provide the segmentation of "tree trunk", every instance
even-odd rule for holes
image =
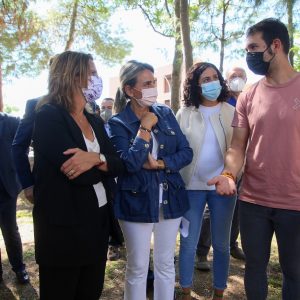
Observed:
[[[2,74],[2,64],[0,61],[0,112],[3,112],[4,107],[3,100],[3,95],[2,86],[3,88],[2,79],[3,79]]]
[[[174,113],[176,114],[176,113],[180,107],[180,98],[181,76],[181,70],[183,58],[182,47],[181,33],[180,18],[180,0],[175,0],[174,3],[175,17],[174,15],[175,37],[175,50],[173,62],[172,76],[171,95],[171,107]]]
[[[287,0],[286,2],[287,6],[288,22],[288,29],[290,41],[290,47],[292,48],[294,45],[294,34],[293,17],[293,10],[294,0]],[[289,53],[289,59],[292,66],[294,66],[294,52],[292,49]]]
[[[219,70],[221,74],[223,73],[223,69],[225,52],[225,43],[226,39],[225,38],[226,20],[227,8],[228,10],[229,2],[231,0],[228,0],[228,2],[223,1],[222,4],[223,13],[222,18],[222,27],[220,41],[220,61]]]
[[[75,31],[75,26],[77,17],[78,9],[78,4],[79,0],[74,0],[73,7],[72,16],[70,26],[69,34],[65,49],[65,51],[70,50],[72,46],[74,41]]]
[[[184,50],[185,71],[187,72],[189,68],[193,65],[193,50],[190,37],[190,33],[189,14],[189,5],[188,0],[180,0],[180,14],[181,28],[181,32]]]

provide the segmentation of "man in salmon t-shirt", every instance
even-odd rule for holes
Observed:
[[[252,26],[247,30],[246,37],[247,64],[250,70],[257,74],[266,76],[248,90],[240,95],[232,125],[234,129],[231,145],[226,155],[225,166],[222,174],[208,181],[211,185],[215,184],[218,193],[230,195],[236,192],[235,179],[246,158],[242,188],[240,194],[240,227],[242,243],[246,257],[245,280],[245,289],[248,300],[267,300],[268,286],[266,269],[269,261],[271,241],[275,231],[278,244],[279,256],[283,277],[282,298],[286,300],[295,299],[300,299],[300,152],[300,75],[291,66],[288,59],[288,54],[290,46],[287,28],[278,19],[268,18]]]

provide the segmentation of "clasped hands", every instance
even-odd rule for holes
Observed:
[[[210,186],[215,185],[216,189],[216,192],[221,195],[231,196],[237,193],[236,185],[233,179],[227,177],[222,175],[218,175],[208,181],[207,184],[208,185]]]
[[[154,159],[152,155],[149,152],[148,155],[148,160],[143,164],[143,168],[146,169],[151,170],[164,169],[165,167],[163,160],[158,160]]]

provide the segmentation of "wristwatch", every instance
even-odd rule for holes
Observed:
[[[106,158],[104,154],[100,153],[100,159],[102,162],[106,162]]]
[[[100,158],[100,162],[99,162],[98,166],[100,166],[106,163],[106,158],[104,154],[100,153],[99,158]]]

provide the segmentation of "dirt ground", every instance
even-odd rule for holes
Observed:
[[[8,262],[3,240],[0,234],[0,247],[2,251],[3,275],[4,282],[0,284],[0,300],[34,300],[38,299],[39,290],[38,287],[38,267],[35,262],[34,254],[33,230],[31,212],[31,206],[19,200],[18,211],[17,213],[19,229],[22,237],[24,256],[24,260],[28,272],[30,276],[30,284],[25,285],[21,285],[16,282],[15,276]],[[101,299],[106,300],[121,300],[123,294],[125,267],[126,263],[125,256],[126,256],[125,249],[123,249],[121,259],[115,262],[108,262],[106,272],[106,277],[104,290]],[[231,258],[230,265],[230,272],[228,282],[228,287],[225,294],[225,299],[236,300],[246,299],[243,286],[243,282],[244,266],[243,262]],[[212,280],[212,272],[201,272],[195,269],[194,289],[192,295],[196,299],[211,299],[212,288],[211,284]],[[270,300],[280,300],[280,277],[277,281],[278,273],[278,265],[276,253],[273,254],[275,262],[271,265],[270,273],[273,279],[270,288]],[[178,295],[177,299],[180,299],[180,290],[177,280],[176,289]],[[149,293],[149,300],[153,299],[151,293]],[[209,260],[211,261],[212,257],[210,252]]]

